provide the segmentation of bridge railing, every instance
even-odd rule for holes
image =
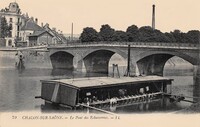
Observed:
[[[168,47],[181,48],[185,48],[183,47],[188,48],[186,47],[194,48],[198,47],[198,44],[190,43],[174,43],[158,42],[67,42],[69,43],[61,44],[53,44],[48,46],[52,47],[56,46],[60,47],[75,46],[81,46],[96,45],[103,45],[112,46],[121,45],[119,46],[124,45],[128,45],[130,44],[131,46],[142,47]]]

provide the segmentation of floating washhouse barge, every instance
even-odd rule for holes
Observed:
[[[106,104],[104,103],[113,104],[120,103],[120,101],[129,101],[131,100],[136,101],[140,101],[146,99],[152,99],[161,95],[165,92],[170,92],[166,89],[169,89],[168,85],[171,86],[172,79],[167,78],[158,76],[147,76],[143,77],[141,76],[139,77],[123,77],[119,78],[105,77],[99,77],[83,78],[71,79],[49,80],[42,80],[41,98],[48,102],[68,106],[74,108],[84,105],[93,106],[101,104]]]

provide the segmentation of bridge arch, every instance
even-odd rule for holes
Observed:
[[[123,57],[126,61],[127,57],[127,53],[122,51],[122,50],[115,49],[113,48],[114,49],[108,48],[110,49],[103,48],[101,49],[94,49],[84,53],[83,61],[85,65],[86,71],[86,72],[93,73],[99,73],[108,74],[109,68],[109,62],[111,58],[115,53],[116,53]]]
[[[172,51],[146,51],[148,52],[144,52],[136,56],[137,66],[138,66],[139,72],[140,74],[149,75],[158,75],[163,76],[163,73],[164,67],[167,61],[171,58],[175,56],[179,57],[187,61],[193,65],[197,65],[198,63],[197,59],[186,54],[182,52]]]
[[[90,54],[96,51],[103,50],[110,51],[118,54],[124,58],[125,59],[127,59],[127,49],[126,48],[123,50],[119,49],[121,48],[106,47],[100,47],[102,48],[96,47],[98,48],[94,48],[90,49],[83,53],[82,57],[84,58]]]
[[[53,68],[54,69],[73,69],[73,61],[74,55],[73,55],[70,53],[63,51],[59,51],[52,53],[50,56],[50,57]]]

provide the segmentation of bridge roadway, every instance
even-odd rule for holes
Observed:
[[[56,45],[51,45],[47,47],[53,68],[61,69],[65,68],[69,69],[74,68],[81,71],[84,67],[87,72],[98,73],[108,73],[108,68],[109,62],[112,56],[116,53],[123,57],[126,61],[128,57],[128,45],[131,44],[130,54],[131,58],[130,63],[131,74],[135,75],[136,67],[138,67],[139,73],[145,75],[163,75],[164,66],[167,61],[174,56],[177,56],[184,59],[192,64],[196,67],[199,62],[199,45],[195,44],[183,43],[185,44],[177,43],[171,43],[143,42],[114,42],[110,43],[102,42],[94,42],[90,43],[75,43]]]
[[[104,42],[89,42],[85,43],[70,43],[55,45],[49,45],[50,48],[55,48],[72,47],[80,47],[97,46],[112,46],[117,47],[115,46],[122,47],[127,47],[130,43],[131,47],[138,48],[146,48],[144,47],[151,48],[163,48],[180,49],[194,49],[192,50],[198,49],[198,44],[182,43],[166,43],[150,42],[109,42],[111,43],[107,42],[108,43]],[[40,45],[39,47],[41,47]]]

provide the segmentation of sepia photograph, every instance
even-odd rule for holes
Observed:
[[[92,126],[124,126],[155,127],[160,126],[189,127],[187,126],[199,127],[200,98],[200,1],[196,0],[187,1],[185,0],[170,0],[166,1],[150,0],[56,0],[36,0],[32,1],[24,0],[0,0],[0,127],[33,126],[49,127],[58,126]]]

